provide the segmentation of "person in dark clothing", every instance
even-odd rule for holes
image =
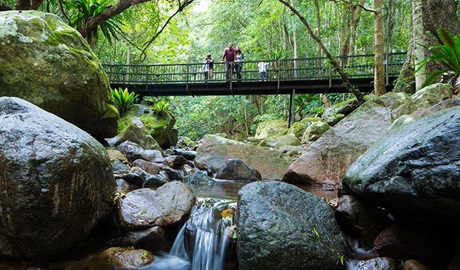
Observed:
[[[233,44],[230,42],[227,48],[224,50],[221,61],[222,61],[223,63],[225,58],[225,67],[226,77],[226,81],[229,82],[232,76],[233,65],[236,58],[236,52],[234,48],[233,49]]]

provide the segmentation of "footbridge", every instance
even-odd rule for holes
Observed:
[[[237,79],[235,68],[230,69],[231,80],[226,80],[225,63],[220,62],[219,58],[215,58],[212,77],[206,77],[203,63],[164,64],[137,64],[133,65],[121,64],[103,64],[104,68],[109,77],[112,88],[127,88],[142,96],[205,96],[234,95],[267,95],[290,94],[310,94],[343,93],[348,92],[339,75],[331,66],[328,59],[324,57],[316,58],[265,60],[244,60],[241,72],[241,80]],[[337,58],[342,68],[349,76],[351,83],[364,93],[372,92],[374,88],[374,55],[353,55]],[[387,53],[384,60],[385,70],[385,82],[387,91],[391,91],[405,59],[407,53]],[[260,78],[258,66],[262,61],[267,69],[265,77]]]

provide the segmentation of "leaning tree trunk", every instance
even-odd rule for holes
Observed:
[[[316,36],[307,20],[299,12],[299,11],[292,7],[287,1],[283,0],[278,1],[282,3],[292,11],[301,21],[305,27],[308,33],[315,41],[324,53],[334,70],[338,73],[341,78],[343,82],[344,87],[356,97],[358,104],[362,104],[365,102],[364,95],[358,88],[351,83],[348,74],[341,68],[340,64],[331,54],[327,49],[318,36]]]
[[[424,74],[431,71],[441,69],[441,67],[433,63],[428,64],[423,71],[421,70],[414,74],[417,63],[423,60],[429,55],[429,51],[421,45],[430,46],[438,44],[435,38],[437,34],[436,31],[439,28],[444,28],[452,34],[456,35],[460,33],[460,25],[456,15],[457,5],[455,0],[412,0],[412,19],[410,43],[406,60],[399,76],[394,91],[400,91],[409,92],[414,84],[417,91],[424,81]]]

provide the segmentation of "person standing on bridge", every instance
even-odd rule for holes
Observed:
[[[224,50],[221,61],[222,61],[223,63],[225,58],[225,66],[226,78],[226,82],[229,82],[232,76],[233,65],[236,58],[236,52],[234,48],[233,49],[233,44],[234,43],[230,42],[227,48]]]
[[[214,60],[211,55],[212,54],[207,54],[206,58],[205,59],[205,63],[203,68],[205,80],[206,84],[208,81],[213,79],[213,68]]]
[[[238,46],[236,46],[235,51],[236,51],[235,66],[235,71],[237,76],[237,80],[238,82],[241,81],[242,78],[241,73],[243,66],[244,55],[240,47]]]
[[[262,61],[258,63],[259,76],[259,80],[262,81],[266,81],[267,75],[267,69],[268,63],[266,63]]]

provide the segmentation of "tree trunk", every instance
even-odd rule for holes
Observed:
[[[339,56],[346,56],[348,52],[349,39],[350,31],[349,33],[350,27],[350,17],[349,10],[345,8],[343,8],[343,15],[341,16],[340,29],[340,43]]]
[[[422,61],[426,58],[425,50],[422,45],[426,43],[424,36],[423,15],[423,0],[412,0],[412,14],[413,26],[412,31],[414,34],[414,39],[413,43],[414,49],[414,57],[415,65]],[[417,92],[420,89],[422,84],[426,81],[426,66],[425,66],[415,73],[415,88]]]
[[[17,0],[15,5],[15,9],[18,10],[36,10],[40,7],[43,2],[43,0]]]
[[[383,15],[382,10],[383,4],[383,0],[374,0],[374,44],[375,64],[374,85],[375,95],[380,96],[386,93],[385,84],[384,54],[383,29]]]
[[[318,0],[313,1],[315,2],[316,18],[316,35],[317,35],[320,40],[321,38],[321,22],[320,9],[319,5]],[[321,50],[320,46],[317,46],[316,53],[316,57],[321,57]]]
[[[350,54],[354,54],[355,50],[355,43],[357,32],[358,25],[361,17],[362,9],[363,11],[362,6],[363,6],[365,1],[364,0],[360,0],[357,6],[355,6],[354,11],[352,14],[352,18],[351,25],[350,34],[349,49],[348,53]]]
[[[384,41],[385,47],[384,52],[391,53],[392,51],[392,38],[393,28],[394,24],[392,18],[394,16],[395,10],[394,0],[391,0],[386,3],[386,6],[384,3],[384,10],[383,8],[384,13],[384,17],[385,27],[384,32],[385,30]],[[391,59],[386,59],[390,62],[387,64],[391,64]]]
[[[414,74],[417,63],[426,58],[429,52],[419,44],[430,46],[438,43],[436,40],[430,37],[428,33],[436,37],[436,28],[443,28],[450,32],[453,36],[460,33],[460,25],[456,13],[457,5],[455,0],[412,0],[412,16],[411,35],[407,58],[399,76],[394,91],[400,91],[409,92],[413,84],[417,90],[424,81],[424,73],[432,71],[440,68],[432,63],[428,64],[424,69]]]
[[[350,3],[349,6],[349,20],[344,20],[343,25],[343,31],[346,31],[343,35],[344,39],[342,41],[339,56],[346,56],[350,54],[350,53],[354,51],[354,45],[356,37],[356,30],[358,26],[362,11],[362,7],[364,4],[364,0],[360,0],[358,4],[354,5]]]

